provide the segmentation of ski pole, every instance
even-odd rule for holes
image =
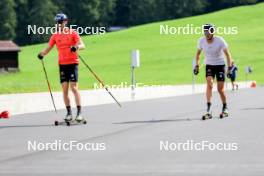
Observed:
[[[109,90],[105,85],[103,81],[99,78],[91,68],[84,60],[79,54],[79,57],[83,63],[93,75],[102,85],[109,94],[115,101],[118,105],[120,108],[121,106],[121,105],[118,101]]]
[[[45,75],[45,76],[47,83],[49,91],[51,97],[55,112],[57,113],[57,111],[54,100],[50,85],[48,78],[47,71],[46,73],[45,65],[43,59],[41,59],[41,61]]]

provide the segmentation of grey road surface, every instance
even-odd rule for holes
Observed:
[[[0,175],[93,175],[97,176],[106,175],[116,176],[137,175],[142,176],[149,175],[153,176],[180,175],[206,176],[217,175],[247,175],[252,176],[264,174],[264,87],[233,92],[228,92],[228,102],[230,117],[223,119],[218,118],[222,106],[217,94],[212,95],[214,99],[212,110],[214,118],[203,122],[200,118],[205,111],[205,98],[203,94],[175,97],[125,103],[121,109],[115,104],[87,107],[83,108],[83,114],[87,119],[87,125],[59,126],[55,127],[53,123],[56,118],[63,118],[65,111],[59,111],[58,116],[53,112],[45,112],[13,116],[9,119],[0,119]],[[70,143],[72,148],[69,152]]]

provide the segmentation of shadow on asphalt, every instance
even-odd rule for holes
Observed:
[[[150,123],[159,123],[172,122],[176,122],[191,121],[201,121],[200,117],[199,119],[181,118],[183,119],[171,119],[157,120],[153,120],[155,119],[151,120],[137,121],[133,121],[117,122],[112,124],[135,124]]]
[[[255,108],[243,108],[239,110],[264,110],[264,107],[259,107]]]
[[[0,126],[0,129],[9,128],[28,128],[31,127],[29,128],[36,127],[48,127],[55,126],[53,124],[39,125],[35,124],[37,125],[16,125],[4,126]]]

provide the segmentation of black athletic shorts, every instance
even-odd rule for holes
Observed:
[[[236,78],[235,76],[231,76],[230,78],[232,82],[235,82]]]
[[[206,65],[206,77],[211,76],[214,78],[216,77],[216,80],[219,81],[225,81],[225,65]]]
[[[66,82],[78,82],[78,64],[70,64],[66,65],[59,65],[60,75],[60,81],[61,83]]]

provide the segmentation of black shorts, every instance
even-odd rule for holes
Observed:
[[[66,82],[78,82],[78,64],[71,64],[67,65],[59,65],[60,75],[60,81],[61,83]]]
[[[213,80],[216,76],[217,81],[225,81],[225,65],[206,65],[206,77],[211,76],[213,77]]]
[[[232,82],[235,82],[236,78],[235,76],[231,76],[230,78]]]

